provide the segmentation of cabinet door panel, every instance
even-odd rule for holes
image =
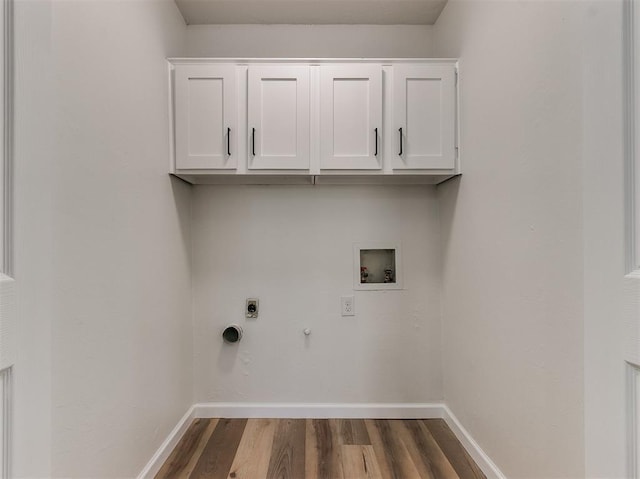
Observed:
[[[286,80],[272,79],[260,82],[262,102],[261,137],[259,150],[262,156],[269,157],[273,156],[292,157],[297,156],[297,80]]]
[[[334,113],[332,135],[333,133],[333,153],[349,156],[370,156],[372,134],[369,130],[369,85],[367,80],[344,80],[336,79],[333,84],[333,109]]]
[[[309,66],[270,65],[268,66],[250,66],[249,71],[248,113],[249,123],[249,169],[309,169],[309,113],[310,103],[309,80]]]
[[[237,115],[236,79],[234,66],[222,65],[178,65],[175,70],[176,100],[176,169],[234,169],[237,165],[237,140],[238,136]]]
[[[321,169],[380,169],[382,125],[382,69],[380,65],[322,65],[321,70],[321,94],[320,98],[321,120]]]
[[[455,165],[455,71],[453,66],[405,65],[396,65],[394,69],[394,95],[393,99],[395,151],[393,169],[453,169]]]

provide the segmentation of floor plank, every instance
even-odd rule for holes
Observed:
[[[339,445],[338,420],[323,420],[314,419],[306,421],[309,429],[308,436],[311,441],[307,450],[313,449],[309,459],[306,463],[306,469],[310,478],[325,479],[341,479],[343,476]]]
[[[332,479],[343,479],[342,452],[340,447],[341,443],[339,423],[340,419],[328,419],[327,421],[329,425],[329,430],[332,446],[329,451],[330,461],[331,466],[330,469]]]
[[[422,421],[437,443],[461,479],[486,479],[486,477],[455,436],[444,420],[440,419],[428,419]]]
[[[373,447],[369,445],[341,445],[343,473],[345,479],[383,479]]]
[[[248,419],[220,419],[202,453],[193,471],[189,477],[193,479],[225,479],[227,478],[246,425]]]
[[[418,421],[413,420],[393,421],[394,430],[405,444],[414,463],[419,469],[421,476],[436,479],[459,479],[458,475],[424,424]]]
[[[306,419],[305,450],[305,479],[318,479],[319,460],[317,442],[317,438],[313,419]]]
[[[276,425],[276,420],[272,419],[249,419],[246,426],[231,468],[229,475],[230,478],[243,479],[265,479],[267,476],[270,460]]]
[[[338,433],[340,444],[345,445],[353,445],[353,434],[352,427],[351,423],[349,419],[334,419],[337,425]]]
[[[383,477],[393,479],[422,479],[413,462],[404,444],[396,439],[390,427],[390,420],[365,420],[367,428]]]
[[[392,465],[388,459],[385,450],[385,446],[374,421],[374,420],[366,419],[365,424],[370,440],[375,453],[379,468],[383,477],[386,479],[402,479],[394,471]]]
[[[209,424],[209,419],[194,419],[189,427],[163,466],[155,477],[158,479],[171,478],[176,478],[183,472],[195,454],[198,445],[206,431]]]
[[[337,419],[340,441],[341,444],[346,445],[372,445],[363,419]]]
[[[371,441],[364,421],[363,419],[351,419],[350,421],[352,426],[353,442],[354,445],[371,445]]]
[[[277,425],[274,437],[270,462],[267,475],[267,479],[299,479],[304,477],[305,471],[305,459],[306,421],[303,419],[282,419]]]
[[[201,439],[194,453],[192,458],[189,462],[185,468],[175,479],[188,479],[195,468],[199,459],[216,427],[219,420],[216,418],[212,419],[208,419],[209,423],[206,430]],[[174,479],[173,477],[170,479]]]

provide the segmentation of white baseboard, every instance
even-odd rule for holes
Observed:
[[[444,419],[455,435],[488,479],[506,479],[506,477],[483,451],[446,405],[442,403],[322,403],[318,404],[304,403],[200,403],[192,406],[179,422],[140,474],[137,479],[150,479],[155,476],[186,431],[193,418],[352,418],[389,419]]]
[[[194,405],[194,418],[317,418],[357,418],[390,419],[437,418],[443,418],[444,404],[438,403],[321,403],[317,404],[309,403],[201,403]]]
[[[194,416],[194,408],[192,405],[185,415],[180,419],[178,423],[163,442],[139,475],[137,479],[153,479],[164,463],[168,458],[190,425]]]
[[[447,406],[443,404],[443,418],[449,427],[488,479],[506,479],[506,477],[484,451],[480,447]]]

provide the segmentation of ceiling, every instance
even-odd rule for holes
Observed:
[[[187,24],[193,25],[198,24],[404,24],[418,24],[431,25],[435,22],[448,0],[175,0]]]

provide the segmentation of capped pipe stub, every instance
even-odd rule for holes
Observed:
[[[225,327],[222,333],[222,337],[224,341],[229,344],[233,344],[237,343],[241,340],[243,332],[242,328],[237,325],[233,324]]]

